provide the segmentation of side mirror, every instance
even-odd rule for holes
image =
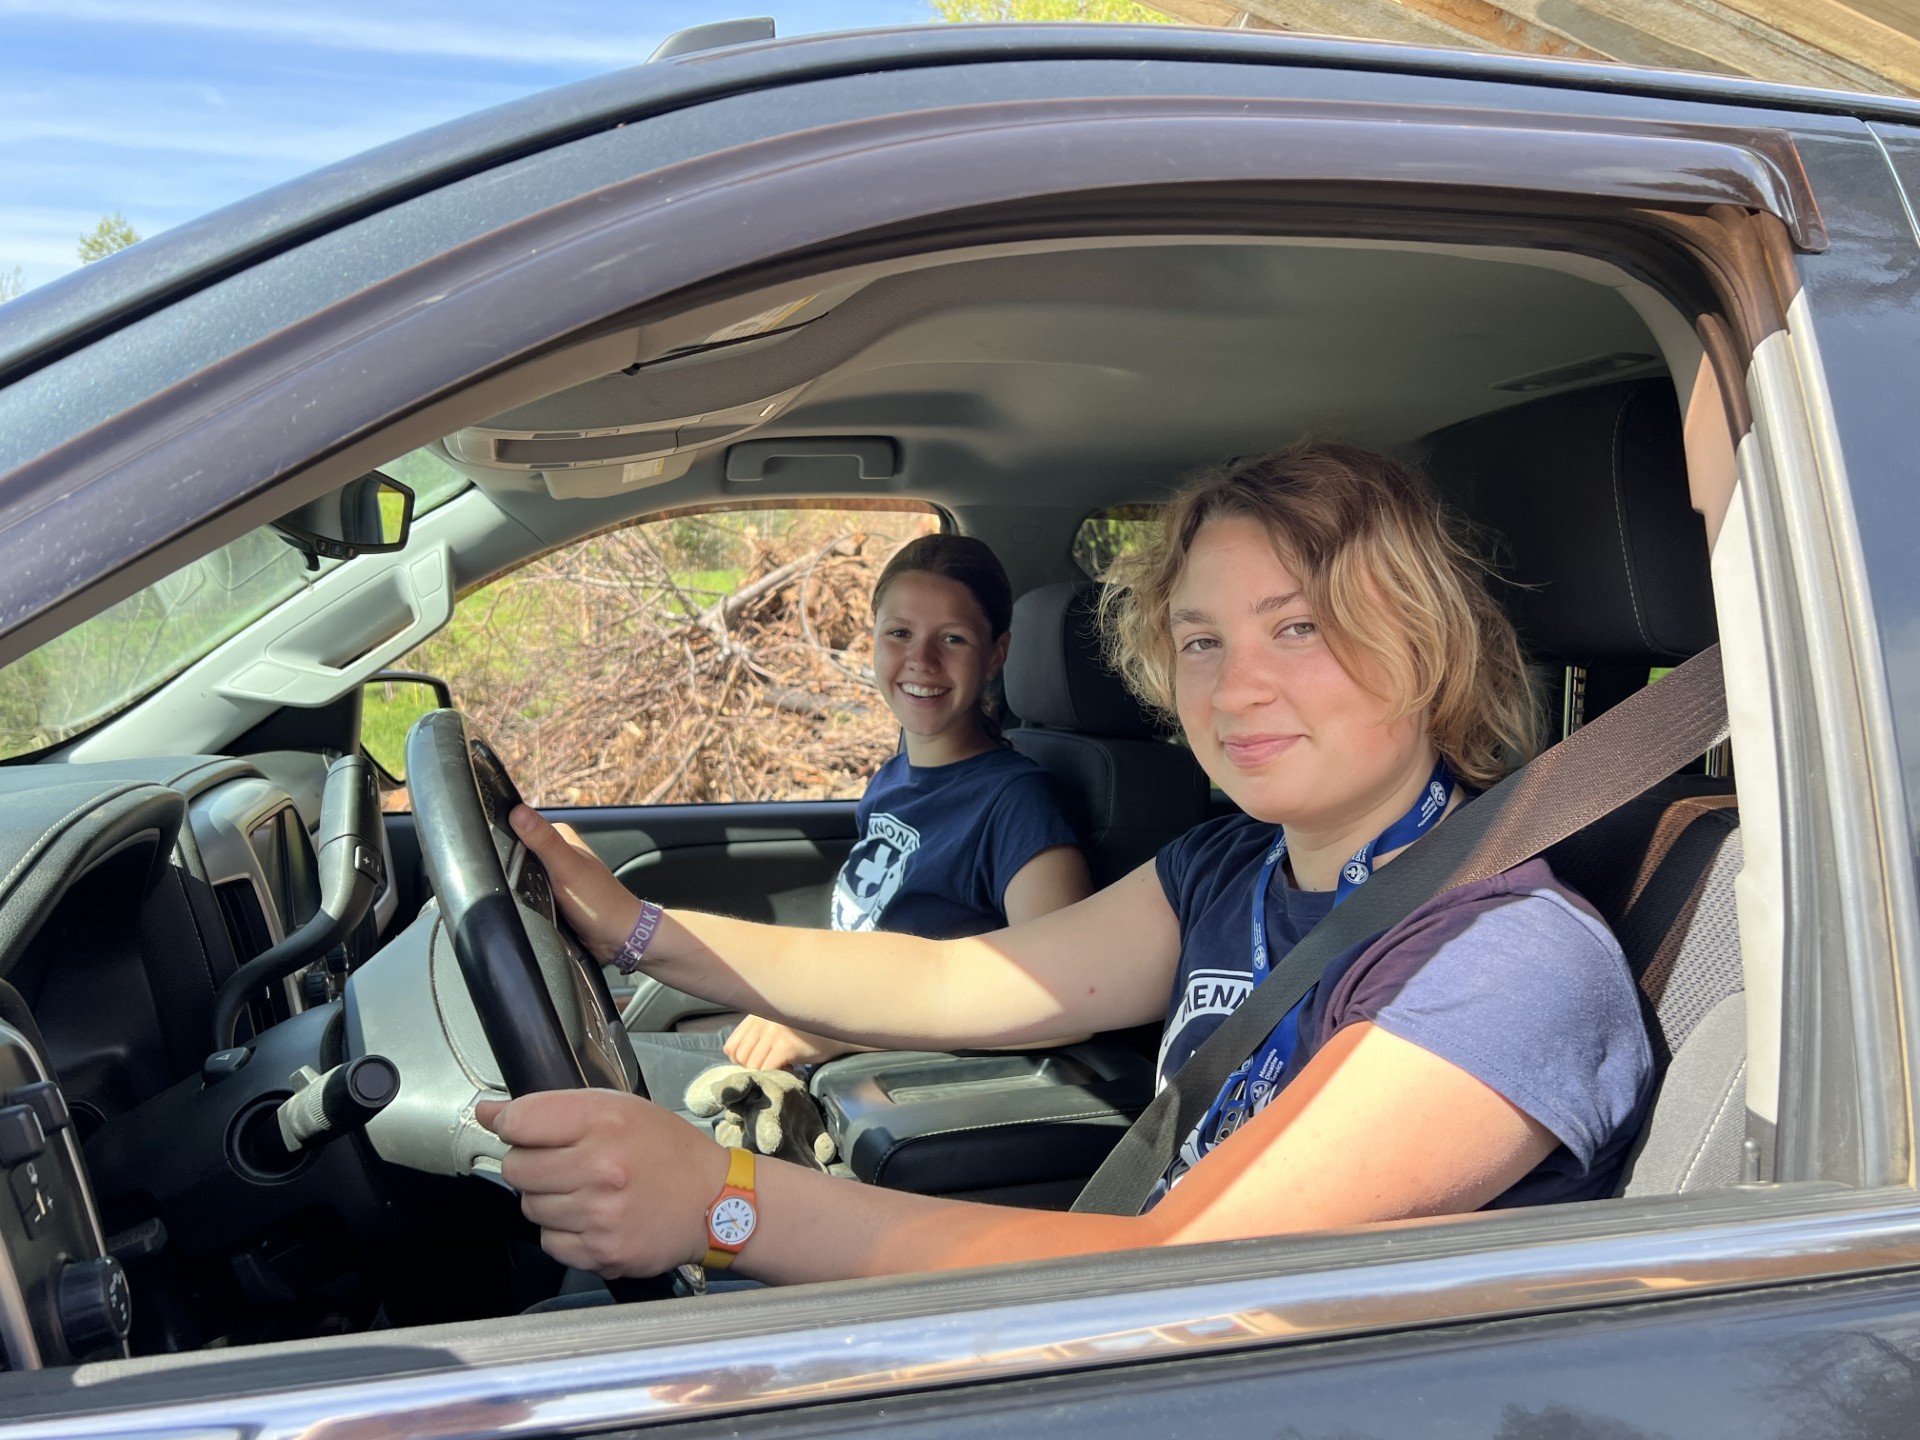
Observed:
[[[381,671],[362,683],[361,746],[388,781],[395,785],[405,784],[405,737],[417,718],[434,710],[454,708],[448,683],[436,676],[406,671]]]
[[[293,511],[272,524],[285,538],[307,555],[310,569],[322,558],[345,560],[360,554],[398,551],[406,545],[415,501],[411,489],[375,470]]]

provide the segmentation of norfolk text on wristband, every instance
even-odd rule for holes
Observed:
[[[639,967],[656,932],[663,913],[661,906],[643,900],[639,916],[630,934],[613,958],[613,963],[622,974],[632,974]]]

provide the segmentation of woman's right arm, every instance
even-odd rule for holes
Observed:
[[[648,950],[644,970],[664,983],[723,1005],[838,1038],[898,1049],[1021,1045],[1068,1032],[1097,1032],[1161,1019],[1178,963],[1179,927],[1150,863],[1080,903],[1002,931],[961,940],[933,941],[888,932],[850,933],[786,928],[688,912],[667,912]],[[605,962],[620,948],[638,917],[640,903],[598,859],[572,846],[542,817],[524,806],[513,813],[514,829],[546,865],[568,920],[592,953]]]

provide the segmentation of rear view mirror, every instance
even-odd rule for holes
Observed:
[[[392,552],[403,548],[409,535],[414,503],[413,491],[376,470],[293,511],[272,524],[285,538],[308,556],[310,569],[321,559],[347,560],[359,554]]]
[[[437,676],[405,671],[381,671],[362,684],[361,746],[387,779],[396,784],[406,783],[405,738],[411,726],[420,716],[437,709],[453,709],[449,686]]]

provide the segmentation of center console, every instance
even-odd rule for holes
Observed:
[[[1100,1038],[1054,1050],[945,1053],[887,1052],[856,1054],[820,1065],[810,1084],[841,1155],[861,1181],[896,1189],[1046,1207],[1068,1204],[1153,1094],[1152,1063],[1115,1037]]]

